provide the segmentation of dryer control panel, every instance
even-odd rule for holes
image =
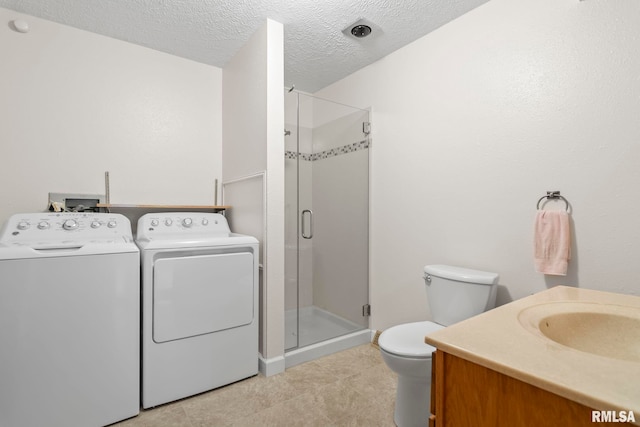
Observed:
[[[121,214],[85,212],[62,212],[60,213],[35,213],[15,214],[8,219],[0,235],[0,242],[5,245],[22,245],[26,246],[48,242],[72,242],[77,243],[96,242],[100,243],[119,242],[133,242],[130,221]]]
[[[223,215],[215,213],[173,212],[168,212],[164,213],[152,213],[143,215],[138,222],[137,233],[136,240],[148,240],[152,238],[161,236],[167,238],[193,236],[224,237],[230,235],[230,230],[227,220]]]

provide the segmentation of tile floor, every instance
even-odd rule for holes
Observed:
[[[266,378],[260,375],[202,394],[141,412],[139,416],[113,425],[119,427],[207,427],[230,426],[248,427],[259,426],[372,426],[394,426],[393,417],[396,383],[395,375],[387,368],[378,350],[369,344],[366,344],[290,368],[283,373]]]

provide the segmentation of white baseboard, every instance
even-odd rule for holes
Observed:
[[[285,371],[285,360],[284,356],[279,356],[269,359],[265,359],[259,354],[259,372],[263,374],[266,377],[272,376],[281,373]]]

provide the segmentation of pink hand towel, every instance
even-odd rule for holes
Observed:
[[[538,210],[536,216],[534,226],[534,252],[535,268],[537,272],[545,274],[566,276],[568,263],[570,257],[571,238],[570,233],[569,216],[566,211],[544,210]]]

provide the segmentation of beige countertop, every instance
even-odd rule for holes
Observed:
[[[615,327],[616,331],[600,338],[613,344],[624,341],[633,348],[627,360],[576,350],[551,340],[540,333],[536,333],[524,325],[531,322],[529,313],[547,310],[551,313],[571,304],[586,307],[593,306],[596,310],[604,305],[619,310],[622,317],[629,314],[640,319],[640,297],[564,286],[559,286],[507,304],[430,334],[424,341],[441,350],[595,409],[600,410],[633,411],[637,422],[640,426],[640,339],[640,328]],[[633,320],[628,325],[634,326]]]

